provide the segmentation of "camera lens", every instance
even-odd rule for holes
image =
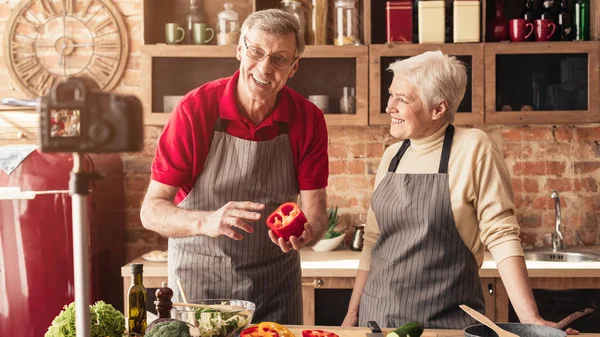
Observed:
[[[89,132],[89,139],[92,143],[96,144],[100,144],[104,143],[110,139],[111,133],[110,126],[105,123],[98,123],[90,125]]]

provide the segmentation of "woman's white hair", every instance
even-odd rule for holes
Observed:
[[[452,123],[459,105],[463,98],[465,93],[467,81],[466,67],[464,63],[452,56],[445,55],[440,51],[430,51],[406,59],[395,61],[389,65],[388,70],[392,70],[395,76],[404,76],[410,84],[415,87],[423,103],[423,108],[431,111],[443,100],[448,101],[448,108],[446,113],[448,121]]]
[[[284,35],[292,33],[296,36],[296,53],[295,57],[300,57],[305,49],[305,43],[303,35],[300,30],[300,27],[297,19],[291,14],[279,9],[268,9],[255,12],[248,16],[243,23],[241,29],[241,37],[239,43],[242,44],[242,39],[248,32],[252,28],[256,28],[265,33],[276,35]]]

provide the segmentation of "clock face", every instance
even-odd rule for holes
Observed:
[[[90,78],[96,82],[101,89],[110,90],[116,85],[124,71],[128,50],[127,30],[120,14],[110,0],[23,0],[13,9],[7,25],[4,44],[4,54],[7,61],[9,71],[13,79],[22,90],[35,96],[45,95],[53,85],[67,77],[73,76]]]

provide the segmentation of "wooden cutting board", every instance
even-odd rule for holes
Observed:
[[[287,328],[291,330],[295,337],[302,337],[301,331],[307,329],[320,329],[329,331],[333,332],[337,334],[341,337],[366,337],[366,333],[371,331],[367,328],[361,328],[357,327],[351,328],[331,327],[323,326],[302,326],[286,325]],[[461,330],[436,330],[426,329],[421,337],[464,337],[464,332]],[[393,329],[383,329],[383,334],[384,336]]]

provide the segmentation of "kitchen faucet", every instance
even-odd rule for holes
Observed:
[[[562,232],[562,223],[561,218],[560,199],[558,191],[552,191],[551,198],[555,200],[555,231],[552,235],[552,246],[554,251],[556,251],[565,248],[564,239]]]

